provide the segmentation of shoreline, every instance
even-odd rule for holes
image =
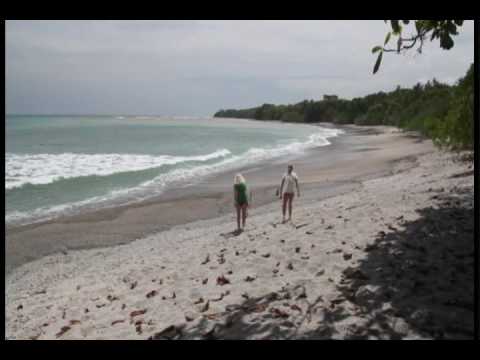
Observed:
[[[235,170],[218,174],[188,188],[182,189],[174,189],[167,193],[141,202],[69,216],[63,216],[42,222],[6,228],[6,274],[16,267],[21,265],[55,253],[65,253],[71,250],[98,248],[125,244],[153,233],[167,230],[177,225],[186,224],[193,221],[210,219],[233,212],[230,187]],[[420,152],[431,151],[431,145],[422,141],[409,139],[406,135],[391,127],[373,127],[343,126],[344,134],[331,140],[331,145],[313,149],[303,156],[293,160],[301,178],[302,190],[316,189],[324,198],[333,196],[347,189],[351,189],[363,179],[389,173],[396,162]],[[288,161],[283,159],[275,159],[271,164],[253,165],[242,170],[254,192],[253,208],[279,201],[275,196],[276,185]],[[395,150],[389,154],[383,154],[390,139],[399,146],[403,147],[404,142],[411,142],[413,147],[400,155]],[[369,162],[362,159],[365,153],[375,158]],[[316,195],[312,196],[318,201],[323,198]],[[365,168],[355,162],[363,161]],[[381,146],[368,146],[379,142]],[[330,124],[319,124],[326,127]]]
[[[403,135],[387,134],[385,138],[374,136],[379,141],[387,141],[380,161],[389,163],[382,177],[363,170],[365,178],[332,191],[329,197],[319,188],[316,174],[305,180],[312,187],[302,191],[305,195],[296,200],[292,223],[280,224],[279,203],[270,203],[252,208],[245,232],[237,236],[232,233],[235,221],[232,214],[182,224],[122,245],[53,254],[15,268],[6,279],[6,336],[10,339],[439,339],[473,339],[473,173],[467,165],[454,160],[454,155],[435,150],[425,151],[431,143],[415,148]],[[347,162],[349,174],[360,173]],[[371,155],[367,160],[374,163],[380,160]],[[396,147],[397,157],[387,154]]]

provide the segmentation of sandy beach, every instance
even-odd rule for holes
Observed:
[[[346,134],[332,140],[332,146],[315,149],[303,157],[293,160],[302,185],[302,196],[295,200],[293,222],[281,224],[280,201],[275,198],[276,187],[289,159],[278,160],[261,168],[250,168],[242,170],[255,194],[245,231],[236,237],[232,232],[236,227],[231,198],[232,173],[226,173],[187,189],[180,189],[148,202],[9,229],[6,234],[6,338],[11,339],[439,339],[473,338],[474,274],[473,166],[457,160],[458,156],[440,151],[429,141],[390,127],[363,127],[345,126]]]

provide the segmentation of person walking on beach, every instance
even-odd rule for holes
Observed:
[[[248,202],[247,191],[247,187],[245,179],[241,174],[237,174],[234,178],[234,200],[237,216],[237,233],[242,231],[240,224],[240,219],[242,216],[242,227],[245,228],[245,226],[247,215]]]
[[[288,164],[288,170],[286,174],[284,174],[280,187],[280,199],[283,199],[282,209],[283,219],[282,223],[285,223],[286,209],[288,202],[288,207],[289,215],[288,220],[291,220],[292,214],[292,204],[294,196],[294,186],[297,190],[297,195],[300,196],[300,190],[298,181],[298,177],[294,171],[293,173],[293,166]]]

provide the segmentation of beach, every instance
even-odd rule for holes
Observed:
[[[190,188],[177,189],[145,202],[55,219],[35,224],[6,228],[6,338],[11,339],[408,339],[473,338],[473,169],[469,163],[458,161],[457,155],[440,151],[430,141],[392,127],[368,127],[346,126],[344,135],[332,139],[330,146],[319,147],[296,159],[276,159],[266,166],[241,169],[254,195],[245,231],[236,237],[231,186],[234,172],[221,173]],[[281,224],[280,202],[274,194],[290,160],[299,176],[302,193],[294,202],[293,221]]]

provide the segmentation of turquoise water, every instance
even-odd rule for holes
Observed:
[[[311,147],[329,145],[328,138],[338,134],[337,130],[310,126],[234,119],[197,118],[126,117],[114,116],[7,116],[5,121],[6,137],[6,149],[5,202],[7,223],[25,223],[45,219],[59,214],[136,201],[160,194],[168,188],[174,186],[188,186],[207,176],[251,164],[264,162],[279,156],[300,154]]]

